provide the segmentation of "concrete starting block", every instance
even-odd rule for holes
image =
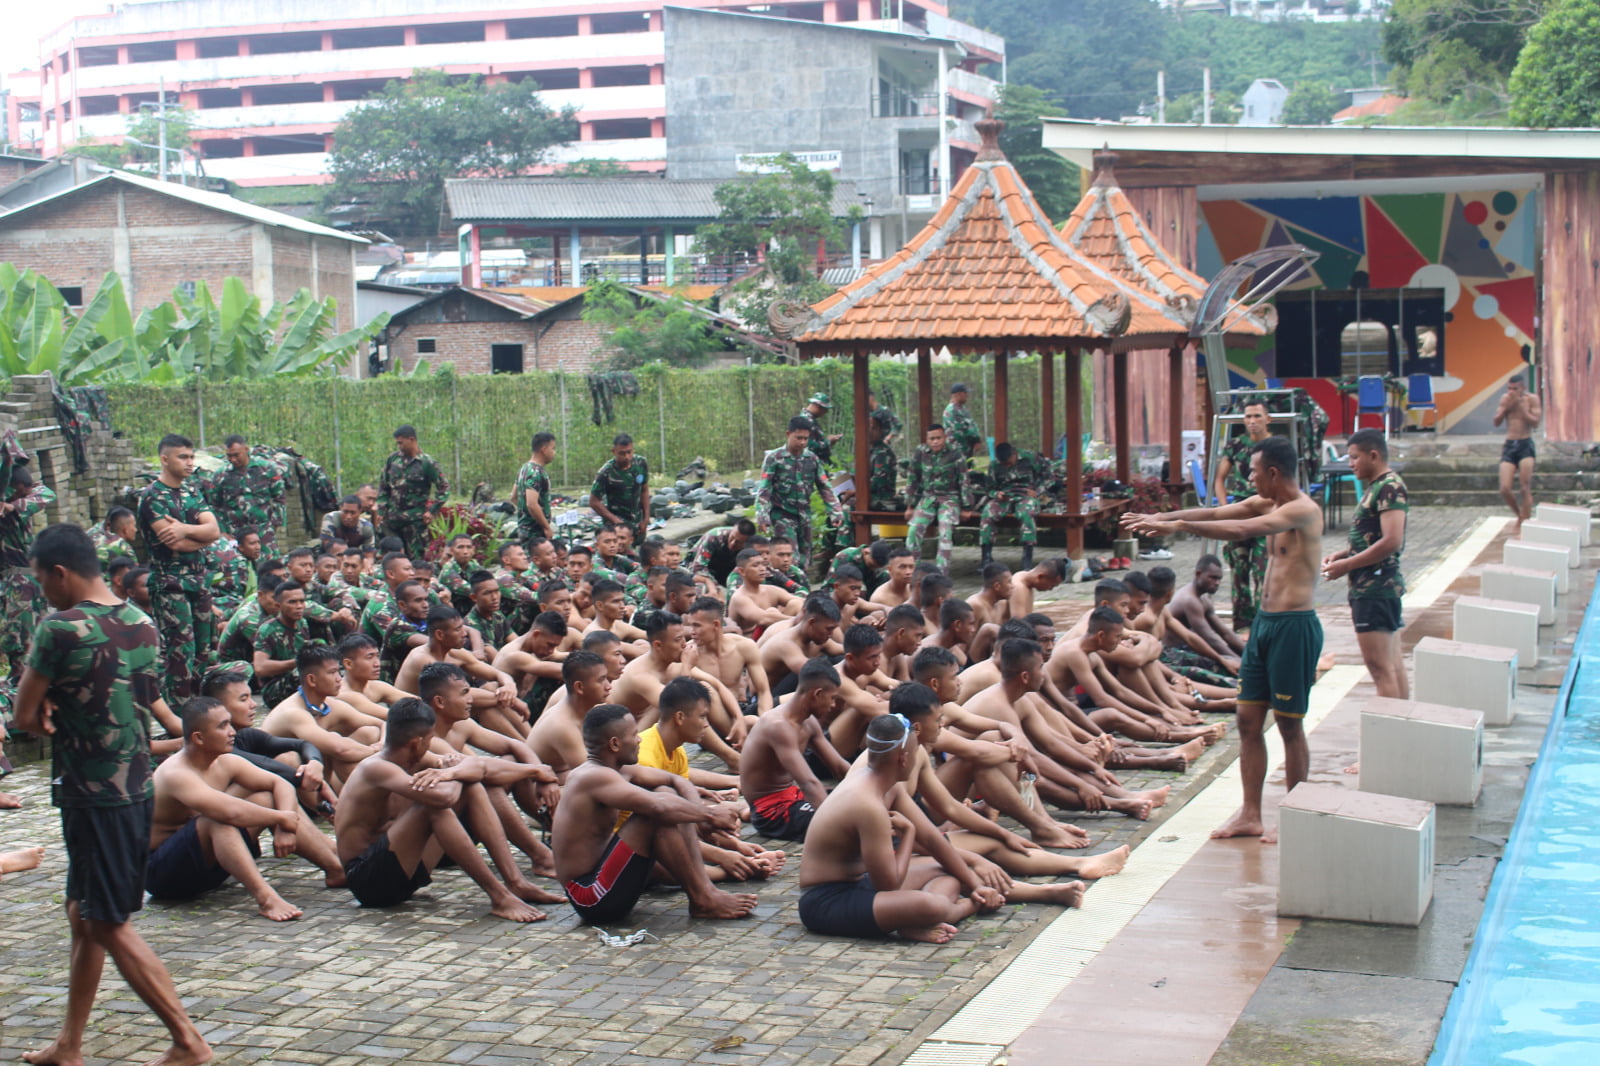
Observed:
[[[1520,539],[1537,543],[1554,545],[1568,550],[1568,566],[1576,569],[1581,563],[1581,534],[1574,526],[1532,521],[1524,523],[1520,532]]]
[[[1430,636],[1422,639],[1413,650],[1414,696],[1419,701],[1482,711],[1487,726],[1508,726],[1513,719],[1518,655],[1514,649],[1502,646],[1464,643]]]
[[[1429,907],[1433,893],[1435,809],[1429,802],[1351,790],[1333,785],[1302,783],[1280,805],[1279,915],[1417,926]]]
[[[1579,530],[1581,546],[1591,545],[1593,517],[1588,508],[1545,503],[1536,504],[1534,515],[1535,522],[1569,525]]]
[[[1538,621],[1541,626],[1556,624],[1557,571],[1551,570],[1535,569],[1487,563],[1481,570],[1481,591],[1484,598],[1530,604],[1538,608]]]
[[[1481,787],[1483,760],[1483,714],[1476,710],[1382,697],[1369,700],[1361,710],[1359,788],[1364,792],[1452,805],[1474,805]]]
[[[1461,596],[1454,603],[1454,639],[1465,643],[1495,645],[1515,650],[1522,664],[1530,667],[1537,661],[1540,608],[1532,604],[1483,597]]]
[[[1567,565],[1568,557],[1566,549],[1555,545],[1519,540],[1507,541],[1504,547],[1503,560],[1505,565],[1552,572],[1556,575],[1556,589],[1558,596],[1570,593],[1571,582],[1570,569]]]

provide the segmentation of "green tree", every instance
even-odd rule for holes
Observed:
[[[1414,97],[1444,104],[1462,95],[1486,94],[1504,99],[1507,82],[1523,46],[1528,29],[1536,23],[1552,0],[1396,0],[1383,31],[1382,47],[1385,58],[1395,65],[1398,85]]]
[[[1538,127],[1591,127],[1600,124],[1600,0],[1556,0],[1540,22],[1531,29],[1510,80],[1512,102],[1511,119],[1514,124]]]
[[[372,214],[392,223],[405,232],[434,234],[439,231],[445,180],[459,176],[512,176],[547,160],[550,150],[574,139],[577,129],[573,106],[555,112],[543,102],[533,81],[487,85],[478,77],[459,81],[436,70],[416,70],[408,81],[394,81],[351,111],[336,128],[328,166],[333,178],[328,195],[329,206],[353,201],[371,204]]]
[[[703,310],[679,294],[641,295],[614,281],[602,281],[587,289],[582,318],[606,331],[603,346],[618,351],[606,361],[612,369],[632,369],[655,361],[682,367],[702,366],[712,354],[728,347]]]
[[[1282,119],[1285,125],[1326,125],[1330,123],[1334,115],[1345,106],[1345,98],[1328,85],[1314,82],[1302,82],[1294,86],[1285,102]]]
[[[814,303],[834,291],[817,277],[813,265],[819,242],[836,244],[842,240],[842,228],[832,209],[835,180],[829,172],[814,171],[787,152],[774,157],[773,172],[723,183],[713,193],[721,213],[718,221],[698,228],[696,235],[698,249],[712,256],[761,258],[760,264],[735,285],[729,304],[753,332],[772,333],[767,310],[776,302]],[[860,207],[850,208],[851,222],[862,216]]]
[[[623,164],[612,159],[586,157],[574,160],[553,170],[553,176],[584,178],[616,178],[630,176],[633,172]]]
[[[1080,195],[1078,171],[1060,156],[1042,145],[1042,116],[1066,116],[1066,111],[1045,92],[1032,86],[1010,83],[1002,91],[994,116],[1006,125],[1000,136],[1000,147],[1031,190],[1046,216],[1058,221],[1070,214]]]
[[[128,117],[125,140],[76,144],[72,149],[73,154],[82,155],[110,166],[143,170],[158,170],[159,164],[162,120],[156,110],[143,110]],[[171,150],[187,150],[192,143],[193,115],[188,109],[168,108],[165,112],[166,140],[168,148],[168,168],[174,173],[178,172],[177,158]]]

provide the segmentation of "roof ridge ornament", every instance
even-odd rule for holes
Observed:
[[[1119,336],[1126,332],[1131,322],[1132,305],[1127,295],[1119,291],[1112,291],[1094,301],[1084,312],[1084,320],[1102,336],[1111,337]]]
[[[974,124],[981,139],[980,149],[973,162],[1003,162],[1007,159],[999,144],[999,137],[1005,128],[1005,123],[993,117],[992,111]]]
[[[1118,153],[1108,150],[1101,150],[1094,153],[1093,160],[1094,167],[1092,185],[1099,188],[1115,188],[1118,184],[1114,171],[1119,159]]]

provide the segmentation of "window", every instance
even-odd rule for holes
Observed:
[[[80,307],[83,303],[83,287],[77,287],[59,286],[58,291],[66,304],[72,307]]]
[[[184,296],[191,299],[195,297],[197,292],[197,283],[193,280],[180,281],[176,287]]]
[[[423,354],[435,354],[437,350],[436,345],[436,338],[418,338],[416,342],[416,353],[420,355]]]
[[[1442,289],[1394,289],[1306,290],[1280,293],[1275,301],[1280,320],[1275,339],[1278,377],[1334,377],[1370,374],[1444,374],[1444,306]]]
[[[503,373],[523,373],[524,346],[519,344],[493,344],[491,348],[491,372],[496,374]]]
[[[485,40],[485,24],[480,22],[472,23],[439,24],[418,26],[416,30],[417,45],[477,42]]]

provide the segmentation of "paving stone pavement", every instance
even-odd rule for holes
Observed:
[[[393,911],[361,911],[344,891],[323,889],[318,872],[298,859],[263,859],[266,876],[306,917],[281,926],[260,919],[237,883],[193,903],[147,905],[135,924],[172,970],[185,1003],[222,1060],[343,1066],[384,1060],[448,1064],[818,1064],[896,1064],[1000,971],[1058,911],[1042,905],[1016,905],[968,920],[950,945],[850,941],[809,935],[797,922],[798,847],[784,873],[755,890],[762,900],[752,919],[736,922],[690,921],[681,895],[649,894],[618,933],[645,928],[661,939],[625,948],[607,947],[562,904],[547,922],[525,927],[493,920],[479,891],[458,871],[441,872],[416,900]],[[0,1057],[11,1059],[53,1037],[64,1009],[68,943],[61,908],[65,865],[56,813],[48,804],[48,768],[35,762],[4,780],[5,789],[23,797],[25,810],[0,812],[0,849],[43,843],[49,850],[42,868],[0,881]],[[145,1061],[165,1049],[164,1031],[108,966],[85,1047],[90,1061]],[[1213,747],[1187,774],[1153,772],[1123,776],[1130,788],[1173,784],[1172,802],[1148,823],[1105,814],[1074,817],[1092,835],[1091,853],[1142,840],[1237,755],[1230,741]],[[1437,557],[1489,510],[1413,514],[1406,559],[1413,574]],[[1092,585],[1061,588],[1050,613],[1074,617]],[[1178,542],[1171,564],[1182,576],[1200,552],[1196,542]],[[958,587],[975,588],[976,549],[958,561]],[[1343,603],[1342,586],[1322,589],[1319,603]],[[1348,616],[1333,611],[1326,623],[1348,629]],[[743,1041],[718,1051],[712,1045],[736,1037]],[[1343,543],[1341,528],[1328,533],[1330,544]]]

